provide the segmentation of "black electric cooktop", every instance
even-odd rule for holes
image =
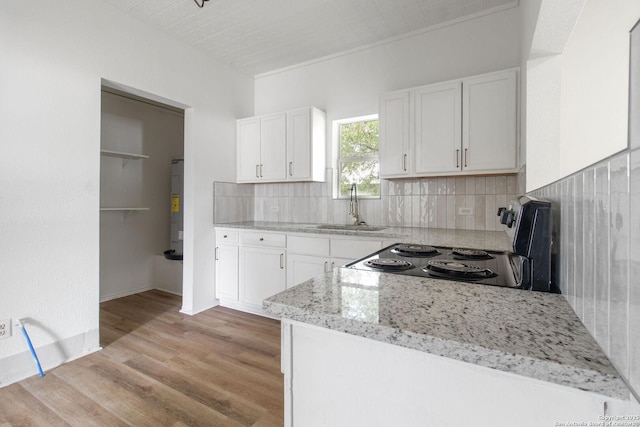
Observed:
[[[477,283],[505,287],[519,288],[519,257],[513,254],[502,252],[434,246],[406,243],[396,243],[375,253],[346,265],[346,268],[412,276]]]

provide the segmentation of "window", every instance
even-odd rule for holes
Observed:
[[[337,121],[338,157],[338,198],[349,197],[352,184],[357,184],[358,197],[380,197],[380,189],[378,143],[378,116],[368,116],[360,118]]]

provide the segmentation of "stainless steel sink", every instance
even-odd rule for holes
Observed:
[[[326,224],[317,226],[318,229],[325,230],[339,230],[358,231],[371,232],[376,231],[380,231],[385,229],[385,227],[381,227],[365,225],[364,224],[358,225],[353,225],[331,224]]]

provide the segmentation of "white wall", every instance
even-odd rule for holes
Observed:
[[[55,344],[49,347],[59,355],[50,364],[77,356],[98,346],[99,248],[100,87],[102,78],[190,107],[185,114],[185,283],[183,311],[196,312],[213,304],[213,275],[212,181],[233,179],[235,172],[235,118],[253,114],[253,81],[129,17],[101,1],[62,0],[54,2],[35,0],[0,2],[0,160],[0,200],[2,244],[0,248],[1,318],[31,318],[30,334],[36,347]],[[14,333],[14,337],[0,341],[0,385],[34,370],[21,336]],[[62,351],[62,342],[78,343]]]
[[[132,212],[114,211],[101,211],[100,220],[100,301],[111,299],[158,287],[161,280],[156,281],[155,272],[157,263],[156,256],[161,255],[170,247],[170,228],[171,160],[183,157],[184,115],[178,112],[134,100],[103,91],[102,96],[101,145],[102,149],[148,155],[149,159],[124,161],[120,158],[101,156],[100,207],[147,207],[149,211]],[[169,288],[181,293],[182,283],[181,278]],[[181,273],[182,264],[176,261],[166,261],[176,265]]]
[[[532,44],[528,74],[537,73],[532,80],[533,86],[527,85],[528,97],[534,96],[541,102],[527,104],[527,191],[544,186],[627,148],[629,39],[629,32],[640,17],[640,3],[636,0],[593,0],[572,2],[584,8],[571,8],[560,15],[565,18],[562,32],[548,22],[558,22],[557,7],[569,4],[544,0],[540,10],[540,16]],[[562,53],[561,57],[546,62],[539,59],[545,52],[550,55]],[[551,137],[543,127],[558,129]],[[558,110],[560,114],[550,115],[544,112],[548,109]],[[530,123],[531,116],[544,117],[536,123]]]
[[[480,17],[381,45],[298,67],[258,76],[255,83],[255,114],[264,114],[298,107],[315,106],[327,112],[327,135],[331,135],[331,124],[333,120],[378,113],[378,96],[385,92],[519,66],[520,62],[520,15],[517,7],[493,14]]]

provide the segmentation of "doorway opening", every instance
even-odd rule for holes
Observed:
[[[182,214],[183,192],[176,191],[175,178],[176,162],[184,160],[184,108],[149,99],[103,79],[101,90],[101,150],[100,183],[100,302],[155,289],[182,295],[182,260],[170,259],[163,254],[169,248],[176,248],[176,240],[182,237],[182,230],[173,230],[177,213]]]

